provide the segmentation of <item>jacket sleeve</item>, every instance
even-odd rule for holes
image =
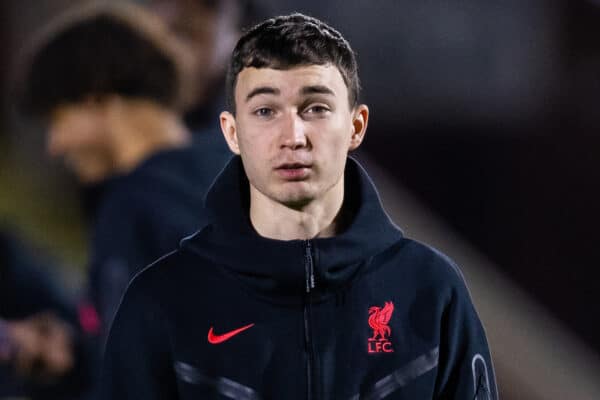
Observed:
[[[127,290],[113,322],[108,339],[103,366],[99,399],[104,400],[138,399],[153,400],[178,398],[171,359],[169,340],[162,312],[151,296],[146,294],[140,278],[144,277],[143,273],[135,278]]]
[[[446,307],[442,317],[439,359],[438,380],[436,387],[437,399],[468,400],[497,400],[498,396],[493,367],[489,349],[484,329],[473,305],[468,291],[461,276],[456,278],[456,283],[451,291],[450,300]]]

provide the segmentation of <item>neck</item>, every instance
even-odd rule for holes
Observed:
[[[291,208],[266,196],[251,185],[250,190],[250,217],[253,227],[260,236],[280,240],[310,239],[318,237],[331,237],[336,234],[339,223],[344,195],[344,182],[343,177],[336,185],[329,189],[323,197],[314,200],[300,209]]]
[[[151,102],[140,100],[127,100],[119,103],[112,112],[110,120],[112,136],[115,168],[118,172],[123,173],[131,171],[147,158],[160,151],[185,146],[191,141],[191,135],[184,125],[181,118],[175,111]]]

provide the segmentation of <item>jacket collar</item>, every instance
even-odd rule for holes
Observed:
[[[282,241],[262,237],[255,232],[249,219],[249,185],[240,157],[234,157],[223,170],[207,194],[206,207],[212,215],[212,222],[195,234],[182,242],[182,246],[225,267],[229,271],[237,275],[259,290],[293,296],[305,291],[307,254],[308,242],[303,240]],[[353,158],[348,158],[345,173],[345,187],[344,212],[349,212],[350,220],[344,231],[332,238],[318,238],[309,240],[314,271],[315,293],[324,293],[348,283],[373,257],[399,241],[403,234],[391,221],[383,209],[374,185],[362,167]]]

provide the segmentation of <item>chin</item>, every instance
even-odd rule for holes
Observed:
[[[298,210],[300,210],[307,206],[313,200],[310,198],[299,198],[297,199],[293,199],[282,202],[286,207]]]
[[[289,194],[280,196],[278,200],[279,202],[287,207],[295,209],[301,209],[310,203],[314,200],[314,196],[312,196],[307,193],[297,193]]]

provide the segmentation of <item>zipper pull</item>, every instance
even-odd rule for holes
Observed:
[[[306,239],[305,256],[305,265],[306,287],[306,293],[310,293],[311,289],[315,289],[314,265],[313,266],[312,248],[311,241]]]

